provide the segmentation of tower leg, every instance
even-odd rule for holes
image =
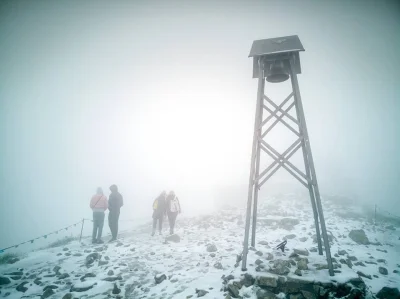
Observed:
[[[329,273],[332,277],[334,274],[332,262],[329,242],[327,234],[326,228],[320,196],[316,175],[310,144],[309,139],[302,103],[297,79],[297,75],[293,71],[293,60],[291,60],[291,73],[291,77],[293,89],[296,96],[296,100],[298,108],[300,121],[303,127],[303,131],[304,143],[308,160],[309,171],[311,172],[312,183],[315,195],[316,204],[321,225],[322,234],[324,242],[326,256],[328,264]],[[306,169],[308,168],[306,164]]]
[[[256,111],[254,129],[252,151],[251,160],[249,181],[248,194],[247,208],[246,213],[245,234],[244,239],[244,246],[242,260],[242,271],[247,271],[246,265],[247,263],[248,245],[250,229],[250,223],[252,202],[253,190],[254,185],[255,163],[256,158],[257,154],[258,134],[259,129],[261,124],[260,117],[261,110],[259,109],[263,106],[261,104],[263,99],[264,79],[262,63],[259,59],[259,73],[257,99]]]
[[[263,114],[263,98],[262,96],[264,93],[265,82],[263,78],[262,82],[261,93],[262,93],[260,103],[259,102],[260,105],[258,109],[260,110],[259,115],[259,126],[257,129],[257,149],[255,170],[255,174],[254,178],[257,178],[259,176],[260,168],[260,148],[261,140],[260,142],[262,131],[262,126],[261,126]],[[254,197],[252,226],[252,231],[251,246],[255,247],[255,241],[257,221],[258,199],[258,193],[259,189],[258,182],[254,182]]]

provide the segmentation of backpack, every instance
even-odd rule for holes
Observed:
[[[175,196],[175,198],[171,200],[170,205],[170,211],[173,212],[178,212],[179,210],[179,202],[177,198]]]

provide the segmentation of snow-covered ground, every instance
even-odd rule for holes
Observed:
[[[15,298],[122,298],[184,298],[202,296],[206,298],[224,298],[228,292],[224,290],[223,275],[238,278],[243,274],[240,265],[236,265],[237,255],[241,255],[244,230],[245,210],[238,208],[227,208],[209,215],[189,218],[178,217],[176,233],[180,238],[179,242],[165,241],[168,226],[166,221],[164,235],[150,236],[151,228],[150,224],[137,227],[130,231],[123,232],[117,242],[100,245],[92,245],[89,239],[84,239],[82,243],[74,242],[62,247],[40,250],[29,254],[17,263],[0,266],[0,297]],[[325,268],[326,262],[325,256],[320,256],[316,250],[314,221],[309,199],[305,196],[288,194],[283,196],[271,197],[260,201],[256,243],[256,248],[248,253],[248,272],[254,276],[261,275],[278,276],[270,273],[276,260],[291,261],[290,256],[294,249],[307,249],[307,270],[301,270],[301,279],[313,281],[327,282],[331,281],[344,282],[357,277],[361,272],[371,279],[362,277],[370,292],[377,293],[383,286],[400,287],[400,229],[381,222],[376,225],[368,222],[357,207],[346,207],[335,203],[332,198],[323,201],[327,229],[331,238],[331,253],[335,260],[335,276],[331,278]],[[349,237],[350,231],[363,229],[371,244],[365,245],[358,244]],[[244,287],[240,288],[240,295],[249,298],[257,298],[255,286]],[[286,252],[275,249],[275,246],[286,239],[288,243]],[[282,274],[286,277],[300,277],[295,274],[297,267],[290,266],[289,273]]]

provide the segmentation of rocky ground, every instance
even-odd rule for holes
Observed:
[[[334,201],[334,197],[323,201],[335,271],[335,277],[329,277],[325,256],[318,256],[313,218],[308,196],[289,195],[267,198],[260,203],[256,246],[250,250],[248,257],[248,272],[242,272],[240,265],[244,227],[244,209],[228,208],[210,215],[192,218],[178,218],[177,234],[172,236],[150,236],[151,225],[141,226],[121,236],[117,242],[100,245],[91,245],[88,239],[81,243],[73,242],[65,246],[37,251],[14,263],[0,266],[0,298],[198,298],[288,298],[292,299],[311,298],[363,298],[375,295],[379,298],[400,298],[397,288],[400,284],[400,245],[399,228],[394,225],[382,222],[376,225],[369,223],[359,210],[341,206]],[[282,252],[274,247],[287,239],[286,251]]]

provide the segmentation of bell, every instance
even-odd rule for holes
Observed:
[[[276,61],[272,64],[270,65],[270,69],[268,74],[267,75],[266,80],[271,83],[278,83],[286,81],[289,77],[289,75],[287,70],[284,65],[283,61],[279,60],[281,61]]]

